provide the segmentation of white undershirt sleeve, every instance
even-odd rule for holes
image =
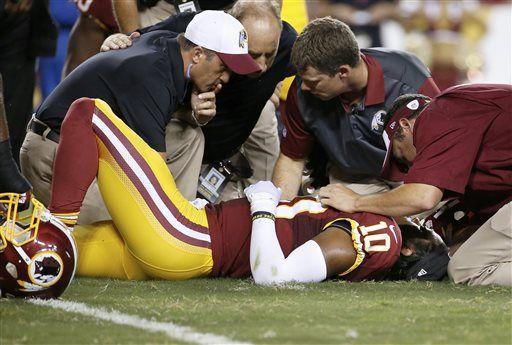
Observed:
[[[272,219],[264,218],[259,218],[253,221],[251,238],[250,255],[250,261],[252,274],[256,283],[266,285],[283,283],[288,282],[318,282],[326,279],[327,271],[326,262],[320,247],[315,241],[310,240],[297,248],[285,259],[277,237],[275,229],[275,223]]]

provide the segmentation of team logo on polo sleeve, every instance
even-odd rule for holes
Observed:
[[[245,30],[241,30],[239,33],[239,47],[243,49],[247,44],[248,38],[247,34]]]
[[[378,131],[383,128],[384,124],[384,120],[386,113],[387,112],[383,110],[379,110],[374,114],[371,125],[372,130],[377,131]]]

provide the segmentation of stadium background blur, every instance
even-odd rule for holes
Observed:
[[[428,65],[437,84],[441,90],[456,84],[485,82],[490,83],[512,83],[512,2],[506,0],[468,1],[421,1],[417,0],[377,1],[283,0],[282,18],[294,26],[298,32],[312,19],[326,15],[331,15],[348,23],[352,28],[356,27],[357,38],[361,48],[379,46],[409,51],[417,55]],[[49,0],[50,12],[59,29],[56,57],[43,57],[39,59],[37,71],[38,82],[34,96],[34,109],[50,93],[60,80],[64,63],[69,33],[79,13],[72,0]],[[377,25],[365,25],[357,26],[357,22],[363,23],[368,19],[363,15],[370,13],[370,6],[381,3],[391,5],[391,11],[384,14]],[[350,12],[342,10],[351,7],[359,10],[350,15],[336,16],[337,12]],[[372,39],[375,29],[380,35],[380,43]],[[286,97],[287,86],[282,89],[282,98]],[[340,9],[334,6],[349,6]]]

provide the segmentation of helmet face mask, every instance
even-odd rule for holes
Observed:
[[[76,260],[77,256],[75,243],[67,227],[55,218],[50,213],[40,202],[33,198],[27,204],[20,200],[20,195],[12,193],[0,194],[0,292],[1,296],[55,298],[61,295],[72,280],[76,267]],[[22,210],[18,209],[20,202],[29,206]]]
[[[1,235],[0,251],[7,245],[7,241],[17,246],[22,246],[34,240],[37,236],[38,227],[44,212],[45,208],[40,202],[33,198],[28,202],[28,207],[24,210],[19,210],[19,205],[26,202],[20,194],[14,193],[2,193],[0,196],[0,219]]]

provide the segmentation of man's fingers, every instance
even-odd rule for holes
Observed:
[[[215,109],[216,107],[216,106],[215,102],[210,101],[206,101],[206,102],[199,103],[196,107],[196,109],[194,110],[198,111],[204,109]]]
[[[319,189],[318,194],[320,197],[324,197],[328,195],[330,191],[328,187],[329,186],[324,186]]]
[[[105,52],[110,50],[110,48],[106,45],[102,45],[100,49],[101,52]]]
[[[205,92],[198,95],[198,98],[202,100],[214,100],[215,98],[215,92],[211,91],[212,92]]]
[[[137,38],[141,36],[140,32],[136,31],[135,31],[131,33],[129,37],[131,39]]]
[[[132,43],[132,39],[131,41],[130,37],[126,36],[123,36],[119,38],[119,41],[127,46],[130,46]]]
[[[211,117],[215,116],[216,112],[216,110],[214,109],[202,109],[197,111],[196,114],[200,116],[206,116]]]
[[[328,198],[324,198],[320,197],[319,202],[324,206],[332,206],[332,199]]]

